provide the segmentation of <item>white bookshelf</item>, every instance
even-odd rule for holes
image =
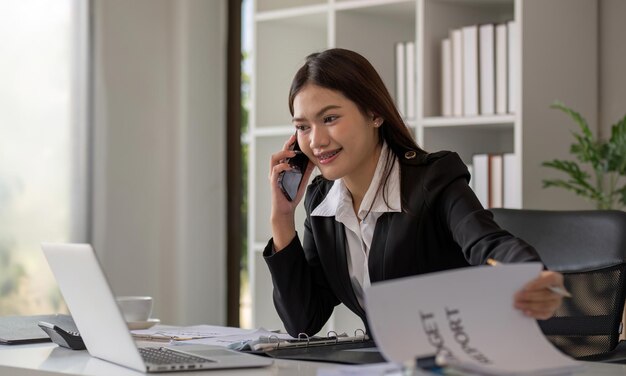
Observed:
[[[541,188],[541,180],[555,174],[539,165],[544,160],[567,157],[573,126],[569,120],[548,106],[558,98],[593,120],[597,114],[597,3],[584,0],[381,0],[330,0],[326,1],[256,0],[254,19],[255,36],[253,45],[252,106],[250,115],[249,206],[249,264],[252,287],[253,327],[281,328],[282,324],[274,310],[270,275],[260,253],[271,235],[269,225],[270,202],[267,175],[270,154],[281,148],[286,138],[293,132],[287,102],[291,79],[308,54],[333,47],[350,48],[366,56],[379,71],[392,96],[395,92],[395,42],[416,42],[415,70],[417,81],[415,96],[416,119],[407,120],[420,146],[429,151],[454,150],[469,164],[474,153],[516,153],[519,157],[519,180],[523,207],[561,209],[581,206],[575,196]],[[440,111],[440,42],[452,29],[475,24],[506,22],[516,20],[519,42],[515,54],[518,68],[515,76],[518,111],[514,114],[467,117],[442,117]],[[351,331],[361,326],[358,319],[341,305],[324,330]],[[302,233],[304,214],[301,206],[296,212],[298,231]]]
[[[515,120],[515,115],[511,114],[505,115],[494,115],[465,117],[444,117],[438,116],[421,118],[420,124],[423,128],[446,127],[473,127],[477,128],[486,127],[513,127]]]

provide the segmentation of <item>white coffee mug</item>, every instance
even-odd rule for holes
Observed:
[[[137,322],[146,321],[149,319],[152,312],[153,304],[153,299],[149,296],[121,296],[116,298],[117,303],[123,315],[126,322]]]

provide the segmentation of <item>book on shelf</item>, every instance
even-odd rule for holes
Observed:
[[[495,99],[496,107],[495,112],[498,114],[506,114],[508,111],[508,105],[507,101],[508,93],[508,46],[507,25],[505,24],[498,24],[495,28]]]
[[[442,81],[441,90],[441,110],[442,116],[448,117],[453,115],[452,106],[452,93],[453,89],[452,84],[452,57],[451,42],[450,38],[445,38],[441,43],[441,83]]]
[[[441,41],[440,61],[441,73],[440,77],[441,103],[441,116],[469,116],[503,114],[514,113],[516,104],[515,99],[516,66],[517,61],[515,57],[517,40],[515,36],[515,21],[510,21],[502,24],[494,24],[472,25],[450,30],[449,37]]]
[[[416,115],[416,79],[415,48],[415,42],[405,42],[405,48],[406,64],[405,68],[406,72],[406,117],[409,119],[415,119]]]
[[[488,208],[489,206],[489,191],[490,187],[489,170],[489,156],[486,154],[475,154],[472,159],[473,171],[473,190],[483,207]]]
[[[486,24],[479,27],[479,65],[480,69],[479,73],[480,111],[480,115],[493,115],[495,112],[495,69],[494,28],[494,24]]]
[[[407,119],[415,119],[416,115],[416,66],[415,61],[416,55],[414,42],[397,42],[395,45],[395,62],[396,70],[395,74],[396,86],[396,103],[398,110],[403,117]]]
[[[406,47],[404,42],[399,42],[395,44],[395,62],[396,68],[395,72],[396,76],[395,77],[396,85],[395,89],[396,97],[396,105],[398,110],[402,116],[406,116],[406,109],[405,105],[406,101],[405,95],[406,89],[406,73],[405,69],[406,59]]]
[[[520,176],[517,156],[512,153],[497,154],[475,154],[472,159],[472,188],[483,207],[488,209],[501,207],[512,208],[521,208]]]
[[[517,46],[518,40],[515,20],[507,22],[508,56],[508,112],[512,114],[517,111],[516,79],[517,75]]]
[[[478,60],[478,25],[470,25],[462,28],[463,52],[463,115],[468,116],[477,116],[479,112]]]
[[[453,89],[452,96],[452,116],[463,116],[464,111],[463,96],[463,35],[460,29],[450,30],[451,49],[452,55],[452,85]]]
[[[489,157],[489,208],[499,208],[503,207],[503,159],[502,155],[496,154],[490,154]]]
[[[521,186],[519,166],[519,161],[517,155],[510,153],[505,153],[503,156],[503,204],[505,208],[521,209]]]

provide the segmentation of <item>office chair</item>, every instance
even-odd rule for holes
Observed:
[[[492,209],[495,221],[504,229],[535,247],[547,268],[563,273],[566,287],[574,297],[564,299],[562,305],[551,319],[539,321],[540,327],[549,340],[562,351],[578,359],[597,361],[626,362],[626,341],[619,342],[626,292],[626,211],[560,211]]]

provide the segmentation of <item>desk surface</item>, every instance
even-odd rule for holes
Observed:
[[[22,376],[41,375],[51,376],[56,375],[80,375],[103,376],[117,375],[122,376],[135,376],[143,374],[111,363],[90,357],[86,351],[74,351],[62,348],[52,343],[37,344],[12,346],[0,346],[0,375]],[[336,367],[341,366],[336,364],[283,360],[276,360],[271,367],[243,370],[217,370],[198,372],[165,373],[161,375],[205,375],[218,376],[231,375],[269,376],[306,375],[316,375],[318,369]],[[626,365],[621,365],[597,363],[586,363],[585,369],[573,375],[578,376],[609,376],[626,374]]]
[[[88,351],[75,351],[63,348],[51,343],[42,343],[26,345],[0,346],[0,375],[22,376],[27,375],[53,375],[130,376],[142,375],[142,373],[89,356]],[[316,375],[317,369],[324,367],[331,367],[337,365],[308,362],[281,360],[276,360],[272,366],[264,368],[225,370],[217,370],[189,372],[161,373],[161,375],[209,375],[213,376],[234,375],[274,376],[289,375]]]

